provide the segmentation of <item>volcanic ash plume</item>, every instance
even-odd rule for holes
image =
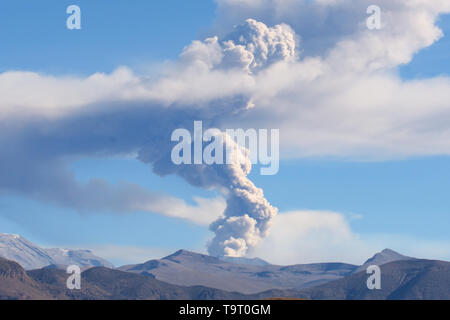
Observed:
[[[256,187],[247,177],[251,171],[252,165],[246,149],[238,146],[232,138],[224,134],[223,139],[226,149],[237,150],[239,161],[224,165],[173,165],[170,160],[170,150],[164,145],[152,145],[140,151],[140,159],[153,165],[154,171],[159,175],[177,174],[191,184],[203,188],[215,188],[222,191],[227,199],[227,206],[222,216],[209,227],[216,235],[209,244],[208,251],[213,256],[244,256],[266,236],[272,219],[277,213],[277,209],[271,206],[264,196],[263,190]],[[251,79],[263,69],[281,61],[290,61],[296,58],[295,49],[296,45],[295,34],[288,25],[278,25],[271,28],[260,22],[249,19],[228,37],[221,41],[216,37],[200,41],[194,41],[192,45],[186,48],[181,56],[182,63],[190,68],[197,67],[204,71],[213,72],[232,70]],[[227,115],[235,115],[245,111],[251,102],[251,95],[246,95],[218,100],[202,109],[202,113],[185,111],[183,115],[183,121],[177,121],[178,128],[190,128],[195,120],[202,120],[205,127],[219,123],[221,118]],[[169,119],[164,127],[173,129],[173,122]],[[168,141],[156,135],[152,141]]]
[[[211,224],[210,228],[216,235],[209,244],[208,249],[209,253],[214,256],[229,256],[238,257],[245,256],[251,248],[255,247],[262,238],[266,236],[272,220],[278,212],[265,198],[263,190],[258,188],[247,177],[251,171],[252,165],[246,148],[236,145],[238,144],[224,133],[222,135],[227,157],[230,153],[233,160],[231,164],[217,165],[186,165],[177,166],[169,163],[164,157],[153,163],[155,172],[161,175],[165,175],[175,173],[193,185],[204,188],[214,188],[223,192],[227,199],[225,211],[219,219]],[[143,153],[140,158],[143,159]]]
[[[262,237],[266,237],[272,219],[274,218],[278,211],[265,199],[263,190],[256,187],[247,177],[251,170],[252,166],[248,157],[248,150],[236,145],[234,141],[230,141],[230,137],[225,137],[227,152],[230,148],[239,153],[238,161],[233,164],[225,165],[222,169],[228,178],[229,183],[228,190],[227,206],[223,215],[209,227],[215,233],[215,237],[210,243],[208,249],[209,253],[214,256],[227,256],[238,257],[245,256],[250,249],[258,244]]]

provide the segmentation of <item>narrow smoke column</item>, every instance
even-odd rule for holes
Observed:
[[[272,220],[279,211],[266,200],[262,189],[256,187],[251,180],[246,177],[251,173],[252,166],[246,149],[238,145],[229,137],[224,134],[224,138],[227,154],[233,153],[237,153],[236,160],[231,164],[224,165],[222,169],[228,178],[229,185],[227,189],[227,207],[222,217],[221,217],[210,226],[210,230],[214,232],[215,236],[209,245],[208,250],[211,255],[218,256],[229,256],[238,257],[245,256],[249,250],[257,245],[262,237],[266,236]]]

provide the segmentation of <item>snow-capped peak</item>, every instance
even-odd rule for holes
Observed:
[[[0,233],[0,257],[17,262],[23,267],[28,270],[42,268],[51,265],[77,265],[83,268],[90,266],[101,266],[113,268],[113,265],[107,261],[95,255],[91,252],[86,250],[75,250],[56,248],[48,249],[39,247],[21,236],[21,235]]]

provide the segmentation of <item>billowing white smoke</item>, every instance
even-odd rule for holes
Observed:
[[[278,212],[277,208],[272,207],[269,202],[265,199],[263,190],[256,187],[247,177],[251,170],[252,166],[249,159],[247,150],[239,146],[227,136],[224,137],[226,148],[229,152],[233,151],[238,153],[237,160],[234,164],[227,165],[224,169],[229,181],[228,190],[227,206],[223,216],[213,223],[210,228],[216,235],[209,245],[208,250],[211,255],[240,257],[245,255],[247,251],[258,244],[262,237],[266,236],[272,220]]]
[[[272,220],[277,213],[277,209],[271,206],[269,202],[264,198],[263,190],[258,188],[246,177],[245,172],[236,169],[233,174],[240,174],[230,187],[227,202],[227,207],[225,211],[224,216],[212,224],[210,228],[216,234],[210,244],[208,250],[211,255],[220,256],[232,256],[237,257],[244,256],[248,250],[257,245],[262,237],[266,236]]]
[[[227,198],[227,206],[223,215],[209,227],[216,234],[207,248],[210,254],[216,256],[245,256],[249,250],[257,245],[262,237],[266,236],[272,220],[277,213],[277,209],[271,206],[264,196],[263,190],[256,187],[247,177],[251,171],[252,165],[245,150],[228,136],[224,136],[226,149],[239,150],[244,159],[234,164],[208,166],[204,165],[186,166],[167,166],[166,158],[159,161],[141,155],[141,159],[154,164],[155,172],[161,174],[177,173],[193,185],[207,188],[214,187],[223,191]],[[236,69],[249,74],[255,74],[262,68],[280,61],[285,61],[296,58],[295,53],[296,44],[295,33],[286,25],[280,25],[270,28],[262,23],[249,19],[242,25],[237,27],[235,32],[221,42],[217,37],[207,39],[203,42],[197,41],[183,51],[182,59],[190,65],[194,64],[203,66],[211,71],[218,69]],[[219,107],[211,117],[211,123],[219,116],[216,112],[222,112]],[[240,108],[247,108],[248,104],[243,103]],[[237,111],[228,109],[228,113]]]
[[[167,165],[167,161],[161,159],[153,163],[155,172],[164,175],[175,173],[194,185],[205,188],[216,188],[222,191],[227,198],[225,211],[219,219],[211,224],[210,229],[216,235],[208,245],[208,252],[214,256],[229,256],[238,257],[246,255],[248,251],[257,245],[262,238],[266,236],[272,220],[279,211],[266,200],[262,189],[256,187],[248,177],[252,169],[252,165],[248,156],[248,150],[239,145],[223,132],[222,137],[227,155],[233,159],[232,164],[220,165],[195,165],[183,166]],[[145,160],[145,156],[140,158]]]
[[[234,32],[220,42],[218,37],[209,38],[204,41],[195,41],[188,47],[184,51],[181,58],[190,65],[193,62],[205,64],[210,69],[238,69],[250,73],[254,73],[269,65],[281,61],[286,61],[295,59],[296,55],[296,37],[295,33],[288,25],[282,24],[277,25],[271,28],[260,22],[251,19],[247,19],[244,24],[237,26]]]
[[[236,29],[222,44],[224,54],[222,65],[227,68],[237,65],[246,70],[255,72],[275,62],[289,60],[295,58],[296,39],[293,30],[287,25],[283,24],[277,25],[272,28],[267,27],[264,23],[256,21],[252,19],[248,19],[245,24],[240,25]]]
[[[237,257],[246,255],[248,250],[256,246],[262,237],[266,236],[272,220],[277,213],[277,209],[271,206],[264,196],[263,190],[256,187],[247,177],[252,167],[248,155],[244,154],[245,160],[231,165],[226,165],[220,168],[226,179],[221,183],[227,193],[227,207],[222,217],[221,217],[209,227],[215,234],[214,239],[210,242],[208,250],[211,255],[220,256],[233,256]],[[207,40],[210,45],[220,45],[222,54],[221,61],[217,64],[217,68],[224,68],[228,69],[236,67],[251,73],[255,73],[260,69],[276,62],[295,58],[296,41],[294,33],[288,25],[278,25],[272,28],[267,27],[264,23],[249,19],[246,23],[237,27],[236,31],[220,44],[217,38]],[[228,137],[224,138],[227,149],[233,148],[240,148]]]

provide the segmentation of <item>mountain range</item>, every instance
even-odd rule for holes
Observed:
[[[450,299],[450,262],[414,259],[392,262],[381,266],[382,274],[382,290],[369,290],[366,286],[367,273],[359,272],[344,278],[315,287],[299,290],[269,290],[261,293],[248,295],[200,286],[181,286],[166,283],[144,275],[127,272],[101,267],[94,267],[82,272],[82,290],[70,290],[66,289],[67,274],[63,270],[46,268],[36,270],[26,271],[17,263],[0,258],[0,299],[24,299],[47,300],[53,299],[66,300],[74,299],[79,300],[210,300],[257,300],[273,298],[295,298],[319,300],[349,300],[378,299],[413,300],[417,299],[444,300]]]
[[[412,260],[401,260],[381,265],[381,290],[368,290],[366,283],[368,276],[365,272],[359,272],[342,279],[316,287],[304,290],[298,295],[294,295],[310,299],[317,300],[329,299],[336,300],[450,300],[450,262],[414,259]]]
[[[165,283],[146,276],[120,271],[103,267],[94,267],[84,271],[82,275],[82,290],[70,290],[66,288],[66,281],[68,276],[65,271],[51,268],[46,268],[29,271],[25,271],[18,263],[0,258],[0,300],[122,300],[236,300],[247,299],[245,295],[237,293],[230,293],[223,291],[199,286],[189,287],[178,286]]]
[[[354,265],[341,263],[326,263],[284,266],[280,266],[268,264],[254,264],[254,259],[248,260],[241,258],[235,262],[230,262],[217,258],[183,250],[159,260],[151,260],[142,264],[121,266],[118,270],[149,276],[168,283],[187,286],[200,285],[211,287],[223,290],[241,292],[247,294],[253,294],[272,289],[302,289],[339,279],[355,271],[359,267]]]
[[[0,242],[0,256],[7,252],[10,257],[0,258],[0,299],[176,299],[193,300],[220,299],[235,300],[281,298],[357,300],[364,299],[450,299],[450,262],[418,259],[405,256],[388,249],[374,255],[361,266],[342,263],[325,263],[284,266],[273,265],[260,259],[234,258],[218,258],[182,250],[159,260],[150,260],[142,264],[128,265],[113,269],[110,263],[94,255],[89,251],[75,251],[56,249],[42,249],[19,236],[3,235]],[[81,261],[84,267],[81,290],[66,290],[67,273],[61,265],[76,264]],[[369,276],[366,272],[368,265],[377,265],[381,267],[382,283],[382,290],[369,290],[366,283]],[[42,266],[38,268],[30,268],[35,262]]]

